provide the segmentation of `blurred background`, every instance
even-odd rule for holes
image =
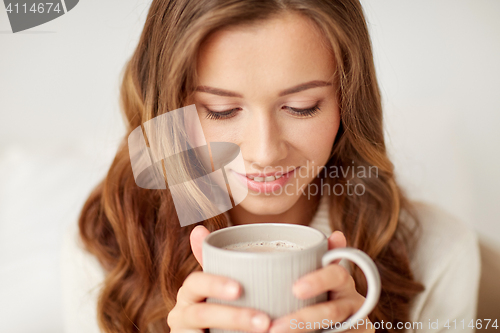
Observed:
[[[63,233],[70,224],[74,224],[89,192],[106,173],[125,130],[118,105],[120,77],[123,67],[137,44],[150,2],[141,0],[84,0],[72,10],[55,20],[23,32],[12,34],[4,6],[0,5],[0,321],[4,333],[63,333],[63,307],[61,299],[60,256]],[[423,0],[410,2],[382,0],[363,2],[371,34],[378,77],[383,96],[387,144],[400,182],[411,197],[439,205],[474,228],[480,236],[483,268],[478,318],[500,318],[500,289],[497,282],[500,275],[500,159],[499,148],[500,142],[500,0]]]

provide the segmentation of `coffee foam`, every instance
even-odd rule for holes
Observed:
[[[235,251],[246,252],[277,252],[294,251],[303,250],[303,247],[296,244],[292,242],[281,240],[277,240],[275,241],[261,241],[243,242],[234,244],[224,247],[224,249]]]

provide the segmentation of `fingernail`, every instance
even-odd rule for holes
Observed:
[[[251,323],[255,330],[262,331],[267,329],[269,325],[270,322],[269,317],[261,313],[254,315],[251,320]]]
[[[225,285],[225,292],[228,297],[235,297],[238,295],[239,291],[239,284],[233,281],[227,281]]]
[[[302,297],[306,297],[310,294],[312,289],[310,283],[304,281],[304,282],[297,283],[294,287],[294,290],[293,290],[296,295]]]
[[[276,321],[274,321],[270,329],[270,332],[268,333],[282,333],[287,331],[287,327],[286,322],[285,322],[278,320]]]
[[[202,229],[206,228],[202,225],[198,225],[194,228],[193,228],[192,232],[193,231],[196,229]]]

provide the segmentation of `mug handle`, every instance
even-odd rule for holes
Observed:
[[[324,267],[328,265],[333,261],[339,259],[346,259],[351,261],[357,265],[363,272],[367,281],[367,295],[365,301],[359,310],[343,322],[340,328],[336,328],[329,330],[323,330],[322,333],[327,333],[342,332],[349,329],[349,324],[355,325],[358,320],[363,320],[371,312],[378,302],[381,290],[381,282],[379,272],[374,262],[367,254],[360,250],[348,247],[346,248],[340,248],[331,250],[325,253],[322,258],[322,266]]]

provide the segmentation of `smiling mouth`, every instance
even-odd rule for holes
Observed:
[[[283,176],[281,173],[280,175],[272,176],[261,177],[245,176],[249,179],[258,182],[271,182],[276,180],[282,177]]]
[[[293,171],[298,168],[295,168],[285,173],[280,173],[276,172],[273,176],[273,174],[264,175],[250,174],[246,175],[241,173],[235,172],[238,174],[243,177],[245,177],[250,180],[261,183],[262,182],[272,182],[277,180],[284,176],[286,176],[293,172]]]
[[[298,169],[298,167],[286,173],[276,172],[273,174],[268,173],[268,174],[257,173],[244,175],[233,170],[231,171],[239,183],[254,192],[261,193],[272,193],[276,191],[285,186],[294,175]]]

